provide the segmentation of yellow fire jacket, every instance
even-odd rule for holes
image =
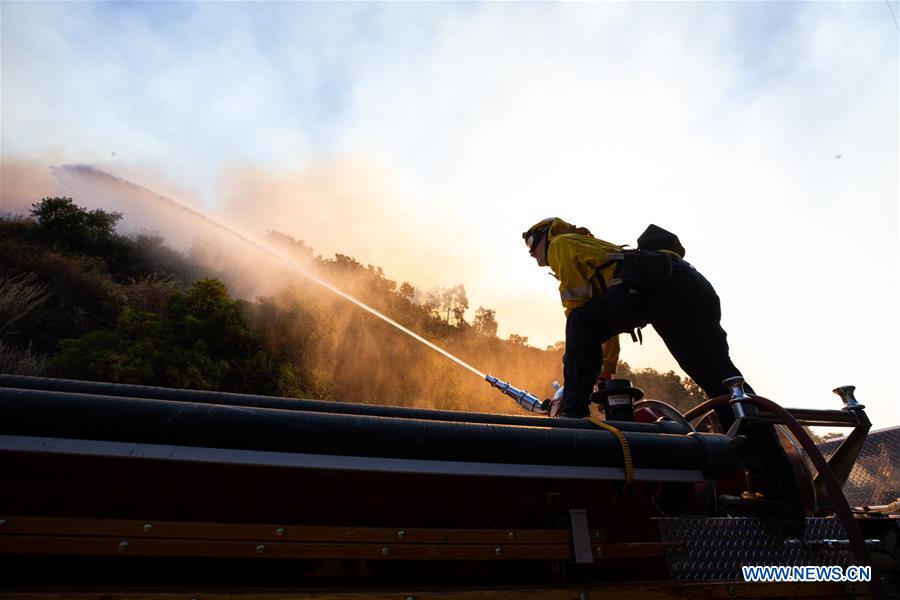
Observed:
[[[613,277],[615,265],[610,265],[600,272],[596,269],[607,261],[607,254],[611,252],[622,252],[622,247],[590,236],[573,233],[556,233],[564,231],[572,231],[574,227],[560,220],[556,220],[550,228],[548,235],[547,262],[559,282],[560,298],[567,317],[576,308],[603,292],[598,279],[602,276],[606,282]],[[620,350],[618,336],[613,336],[603,346],[603,373],[614,373]]]

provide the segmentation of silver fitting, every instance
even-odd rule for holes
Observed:
[[[548,414],[548,411],[543,408],[542,401],[527,391],[516,388],[510,385],[510,384],[490,375],[486,375],[485,380],[493,386],[508,396],[514,399],[517,403],[528,411],[540,414]]]
[[[850,385],[846,386],[841,386],[832,390],[834,393],[840,396],[843,402],[844,406],[843,410],[860,410],[865,408],[865,406],[858,403],[854,396],[855,386]]]
[[[747,410],[745,410],[745,403],[751,403],[751,398],[745,392],[743,387],[744,379],[741,375],[723,379],[722,383],[730,389],[731,395],[730,403],[737,418],[741,419],[747,417]]]
[[[745,392],[743,387],[744,379],[742,376],[733,376],[722,381],[723,385],[729,388],[731,392],[731,402],[736,402],[751,401],[750,397]]]

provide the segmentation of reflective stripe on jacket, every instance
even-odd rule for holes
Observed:
[[[567,318],[571,311],[587,302],[596,295],[603,293],[598,278],[603,277],[605,282],[611,280],[616,267],[614,263],[598,273],[597,268],[607,262],[607,254],[611,252],[622,252],[622,247],[593,237],[571,233],[553,236],[553,230],[551,229],[547,251],[547,262],[559,281],[560,298]],[[612,336],[603,346],[603,362],[602,373],[610,374],[615,372],[620,350],[618,336]]]
[[[607,262],[608,253],[621,252],[621,247],[596,238],[575,234],[564,234],[552,238],[549,243],[547,254],[547,262],[559,281],[560,298],[567,317],[573,310],[603,292],[597,277],[603,277],[606,282],[613,277],[615,265],[610,265],[601,272],[597,272],[598,267]]]

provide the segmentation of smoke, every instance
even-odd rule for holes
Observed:
[[[426,350],[415,340],[346,302],[335,302],[307,288],[298,286],[284,289],[261,301],[259,327],[270,344],[286,346],[303,379],[301,384],[310,396],[339,401],[472,411],[518,413],[522,412],[513,402],[490,389],[481,377],[472,374],[436,353]],[[431,337],[461,359],[543,395],[552,394],[551,380],[560,378],[560,353],[544,353],[531,348],[501,343],[496,339],[478,335],[470,330],[463,332],[422,317],[423,313],[395,303],[398,318],[412,318]],[[375,291],[377,282],[370,272],[357,270],[340,275],[339,282],[343,288],[375,304],[389,297]]]
[[[10,159],[4,157],[0,163],[0,213],[8,213],[22,215],[27,214],[32,204],[38,202],[44,197],[61,195],[61,186],[48,167],[40,161],[23,159]]]
[[[262,233],[273,229],[303,241],[321,256],[328,257],[340,254],[352,257],[365,265],[389,267],[389,278],[415,285],[420,296],[424,288],[447,287],[464,280],[452,247],[446,247],[446,239],[455,237],[446,230],[446,222],[410,211],[410,194],[386,171],[365,163],[345,160],[320,163],[316,168],[291,171],[278,171],[249,166],[229,171],[222,184],[223,209],[216,210],[217,217],[227,222],[240,222],[244,228]]]
[[[429,286],[450,284],[441,274],[449,271],[453,262],[453,252],[438,241],[449,237],[432,215],[423,218],[407,208],[416,202],[389,171],[360,161],[339,160],[322,162],[310,168],[291,170],[274,170],[248,165],[230,168],[224,176],[221,187],[222,208],[214,213],[227,221],[241,222],[246,228],[261,232],[273,229],[303,240],[324,257],[339,253],[352,256],[367,264],[389,266],[395,277]]]
[[[465,283],[454,260],[455,249],[446,245],[445,223],[408,209],[417,202],[392,177],[361,161],[326,161],[309,168],[293,170],[273,170],[247,164],[232,165],[220,179],[220,194],[209,210],[196,196],[173,187],[169,182],[144,172],[84,164],[53,166],[39,160],[3,160],[1,210],[25,215],[32,204],[47,196],[67,196],[83,207],[122,213],[120,231],[125,234],[156,233],[164,236],[170,245],[187,253],[195,239],[220,236],[216,228],[159,197],[172,198],[259,239],[272,230],[294,236],[325,257],[339,253],[355,257],[365,264],[390,265],[392,276],[425,288]],[[242,248],[221,260],[245,261]],[[241,281],[242,286],[253,288],[253,281]],[[251,279],[263,279],[263,274],[254,274]]]
[[[356,197],[351,189],[340,187],[346,180],[338,169],[325,169],[321,175],[296,178],[253,178],[263,182],[263,186],[251,186],[236,173],[234,181],[239,182],[234,201],[217,217],[206,217],[196,208],[126,179],[89,165],[67,165],[48,168],[25,162],[5,165],[3,207],[20,214],[44,196],[71,195],[83,207],[123,213],[120,229],[125,233],[153,233],[163,235],[169,243],[186,252],[204,268],[226,281],[233,295],[250,299],[259,295],[273,295],[288,312],[304,311],[311,316],[302,331],[295,331],[292,340],[290,328],[275,328],[271,345],[298,344],[305,352],[294,352],[294,361],[308,380],[306,387],[315,396],[361,402],[398,403],[401,396],[407,404],[461,408],[460,395],[436,384],[435,377],[449,382],[461,376],[452,364],[432,353],[421,352],[419,344],[378,322],[348,302],[317,286],[254,244],[271,223],[287,223],[303,209],[292,202],[298,189],[301,197],[331,198],[336,201],[320,203],[329,209],[304,220],[306,229],[343,239],[346,230],[335,217],[334,208],[350,209]],[[391,349],[385,350],[386,339],[399,362],[419,362],[429,375],[396,390],[397,374],[384,367],[385,356],[391,364]],[[247,204],[260,197],[255,194],[278,197],[274,214],[261,215]],[[301,269],[309,269],[311,256],[292,256]],[[236,225],[234,221],[243,214],[256,214],[256,219]],[[343,283],[353,285],[360,276],[350,272]],[[373,178],[362,176],[353,181],[369,183]],[[427,394],[428,389],[443,390],[443,394]],[[319,344],[303,343],[312,336]],[[321,381],[311,374],[324,374]],[[239,174],[247,177],[249,169]]]
[[[139,12],[47,3],[12,3],[4,13],[4,149],[31,156],[58,146],[63,154],[46,164],[106,159],[114,148],[136,170],[114,172],[242,226],[257,236],[272,228],[305,240],[322,256],[340,252],[386,268],[390,277],[425,289],[465,284],[471,305],[496,309],[502,337],[516,331],[543,345],[561,338],[565,326],[554,284],[525,255],[516,234],[538,219],[558,212],[616,243],[629,243],[651,221],[677,232],[722,298],[735,360],[757,387],[813,406],[805,381],[813,373],[831,373],[840,382],[868,382],[871,397],[892,398],[897,358],[897,34],[883,3],[547,4],[420,5],[397,3],[370,6],[297,4],[188,11],[188,37]],[[37,171],[12,184],[4,167],[2,210],[25,210],[42,195],[72,195],[82,205],[121,211],[128,230],[155,229],[188,252],[197,233],[189,219],[140,214],[130,191],[97,182],[63,186]],[[219,268],[241,264],[240,294],[266,293],[275,278],[247,250],[216,253]],[[662,343],[649,332],[643,346],[624,344],[624,359],[665,370],[675,365]],[[870,287],[868,293],[838,293],[833,286],[845,276]],[[165,174],[203,194],[203,202],[169,186]],[[897,422],[897,407],[883,403],[888,422]],[[878,261],[859,258],[865,248],[877,248]]]

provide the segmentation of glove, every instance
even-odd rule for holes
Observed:
[[[550,417],[555,417],[559,416],[560,408],[562,404],[563,388],[556,380],[552,384],[555,390],[553,398],[549,400],[549,408],[548,412]]]

